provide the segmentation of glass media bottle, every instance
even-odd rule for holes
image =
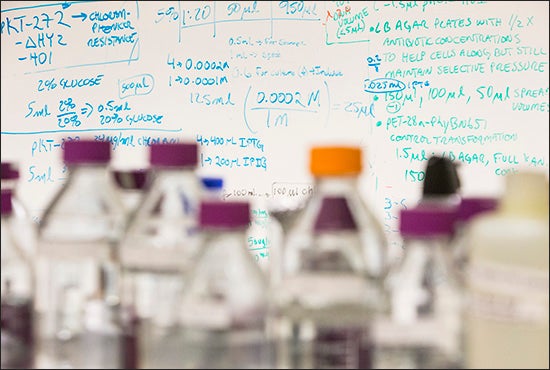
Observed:
[[[43,289],[45,302],[38,308],[37,368],[118,368],[123,366],[122,327],[120,311],[120,268],[118,260],[118,244],[124,228],[126,212],[116,192],[114,183],[108,169],[111,151],[110,143],[84,139],[79,141],[66,141],[64,147],[63,158],[69,172],[66,182],[54,196],[45,211],[38,230],[38,255],[46,263],[44,273],[38,280],[37,289]]]
[[[251,220],[251,211],[249,202],[205,200],[200,205],[200,220],[201,246],[197,261],[187,275],[180,313],[180,328],[176,340],[178,344],[176,354],[179,358],[175,363],[158,365],[174,365],[183,368],[253,368],[273,368],[272,353],[265,332],[265,322],[268,305],[268,292],[266,279],[247,247],[247,234]]]
[[[1,194],[1,242],[0,246],[1,252],[1,323],[0,329],[1,339],[1,369],[11,368],[24,369],[34,368],[33,357],[34,353],[33,346],[34,342],[33,317],[34,281],[32,263],[25,252],[18,244],[14,236],[15,229],[10,225],[14,217],[12,203],[12,189],[2,189]]]
[[[197,164],[198,148],[195,143],[162,143],[150,145],[150,185],[139,206],[136,210],[121,244],[121,259],[124,271],[125,290],[134,302],[138,316],[147,320],[159,328],[172,326],[177,321],[175,309],[182,287],[179,277],[196,251],[198,241],[196,233],[198,204],[201,188],[200,181],[195,172]]]
[[[381,284],[384,273],[387,242],[381,227],[371,210],[363,202],[356,185],[362,169],[362,153],[360,148],[340,146],[313,147],[310,153],[310,169],[314,179],[313,193],[290,227],[282,253],[281,278],[272,288],[268,333],[277,341],[277,368],[370,368],[372,359],[371,325],[385,305],[381,296],[382,290]]]
[[[375,367],[380,368],[401,368],[418,369],[437,368],[442,369],[461,368],[462,346],[462,287],[453,263],[452,241],[456,212],[456,208],[433,204],[400,210],[400,232],[403,238],[404,255],[391,269],[384,282],[391,304],[388,316],[378,321],[376,329],[377,357]]]

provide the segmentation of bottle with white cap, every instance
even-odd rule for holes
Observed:
[[[467,271],[468,301],[466,319],[466,367],[471,368],[548,368],[549,364],[549,186],[547,173],[524,170],[505,177],[505,190],[495,210],[481,215],[471,223],[467,236],[469,263]]]

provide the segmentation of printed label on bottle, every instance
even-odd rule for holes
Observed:
[[[549,278],[548,271],[543,271],[487,262],[475,262],[468,270],[468,278],[470,290],[469,305],[471,313],[478,316],[500,321],[510,321],[540,323],[548,323],[549,307],[548,291],[549,287]]]

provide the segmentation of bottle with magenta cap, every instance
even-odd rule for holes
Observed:
[[[90,139],[83,139],[79,141],[68,141],[64,143],[63,160],[69,170],[66,182],[52,198],[45,211],[38,229],[38,257],[45,263],[36,288],[44,291],[36,297],[45,300],[37,304],[37,368],[115,368],[124,366],[123,332],[120,299],[120,267],[118,257],[118,244],[123,231],[126,218],[126,211],[115,190],[115,185],[109,171],[111,147],[109,142],[101,142]]]
[[[227,368],[244,369],[273,368],[271,347],[265,334],[265,323],[268,306],[268,287],[266,278],[249,251],[247,245],[247,235],[251,220],[251,207],[247,201],[233,201],[205,200],[200,204],[199,221],[201,244],[198,259],[187,275],[180,311],[180,324],[177,346],[172,345],[177,361],[173,363],[159,363],[159,367],[200,368]]]
[[[2,161],[0,169],[1,185],[1,190],[11,190],[12,216],[13,229],[17,229],[14,236],[17,240],[18,244],[23,247],[24,250],[31,259],[34,257],[36,246],[36,230],[30,210],[20,196],[19,186],[20,174],[16,161]]]
[[[388,315],[377,322],[375,334],[377,352],[376,361],[376,368],[414,368],[418,369],[435,368],[444,369],[462,367],[462,297],[463,291],[460,279],[458,279],[452,257],[452,241],[457,208],[426,204],[401,210],[400,215],[400,231],[404,246],[403,258],[393,265],[385,280],[385,287],[390,303]]]
[[[1,324],[0,328],[1,338],[1,368],[29,369],[34,367],[33,359],[34,355],[33,303],[34,297],[34,287],[33,266],[25,251],[18,243],[14,236],[15,231],[12,226],[13,216],[12,189],[1,189],[1,247]]]
[[[177,311],[184,283],[181,277],[184,272],[189,267],[198,247],[197,215],[201,189],[200,180],[196,173],[198,154],[198,147],[195,142],[153,143],[149,148],[149,170],[150,184],[132,218],[121,244],[121,258],[124,274],[124,304],[135,312],[138,320],[139,346],[139,367],[156,367],[163,350],[169,344],[172,330],[178,321]]]

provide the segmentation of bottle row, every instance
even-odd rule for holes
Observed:
[[[508,175],[504,194],[499,198],[463,197],[456,167],[449,159],[435,155],[428,160],[419,203],[400,211],[399,230],[404,248],[399,258],[390,258],[388,238],[376,214],[360,193],[360,179],[364,172],[362,149],[354,146],[320,145],[309,148],[309,168],[314,192],[300,205],[282,202],[270,205],[270,253],[268,269],[262,269],[254,259],[247,242],[252,220],[251,201],[223,199],[223,178],[200,178],[196,172],[200,150],[196,143],[154,144],[149,147],[149,170],[132,173],[116,172],[110,168],[111,143],[83,140],[66,142],[62,158],[69,171],[66,182],[49,202],[38,224],[31,222],[18,196],[16,167],[2,162],[1,368],[155,368],[335,368],[358,369],[385,368],[417,369],[486,368],[548,368],[548,296],[549,203],[547,174],[526,171]]]

